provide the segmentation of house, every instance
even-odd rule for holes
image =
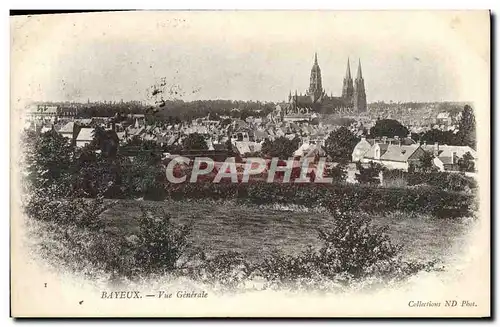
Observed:
[[[63,126],[59,131],[60,134],[64,137],[71,139],[73,139],[73,135],[75,124],[74,122],[69,122]]]
[[[365,153],[360,161],[364,163],[371,162],[377,162],[390,169],[401,169],[407,171],[410,165],[418,165],[420,159],[425,152],[419,144],[405,145],[381,143],[374,143],[366,153]]]
[[[475,150],[468,146],[460,146],[440,145],[438,142],[433,145],[422,145],[422,147],[425,151],[430,152],[434,155],[434,163],[440,171],[459,171],[458,160],[461,159],[468,151],[474,159],[477,168],[477,162],[478,156]]]
[[[54,119],[57,117],[58,113],[58,106],[53,105],[33,104],[32,104],[27,107],[27,112],[26,112],[28,120],[46,120]]]
[[[76,146],[79,147],[83,147],[91,143],[93,139],[93,136],[94,128],[81,128],[76,138]]]
[[[361,139],[356,145],[353,150],[352,155],[352,161],[354,162],[361,161],[366,153],[368,152],[373,145],[374,143],[374,139],[368,140],[364,137],[361,138]]]
[[[361,161],[363,157],[367,152],[375,143],[406,146],[416,144],[416,142],[409,137],[405,138],[396,138],[398,137],[390,138],[385,137],[374,139],[367,139],[363,136],[360,141],[356,145],[352,153],[352,161],[354,162]]]

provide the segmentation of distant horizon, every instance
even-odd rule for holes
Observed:
[[[368,102],[368,105],[373,104],[379,103],[392,104],[404,104],[413,103],[422,104],[445,103],[461,103],[473,103],[473,101],[469,101],[463,100],[459,101],[453,100],[429,101],[391,101],[393,100],[385,101],[381,100],[381,101]],[[271,101],[236,99],[226,99],[215,98],[211,99],[198,99],[194,100],[174,99],[169,99],[165,100],[166,102],[171,101],[173,102],[178,101],[182,101],[187,103],[191,102],[202,101],[220,101],[243,102],[251,102],[272,103],[276,103],[278,104],[287,101]],[[39,100],[34,100],[30,103],[76,103],[74,104],[111,103],[118,104],[122,102],[122,100],[99,100],[93,101],[91,98],[89,102],[85,101],[63,100],[49,100],[45,101]],[[123,100],[123,103],[138,102],[145,105],[147,101],[143,100]]]

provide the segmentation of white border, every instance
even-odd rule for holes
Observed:
[[[339,10],[353,9],[357,10],[364,9],[372,10],[389,9],[492,9],[493,13],[498,15],[500,3],[498,0],[450,1],[423,0],[417,1],[386,1],[382,0],[374,1],[364,0],[339,2],[313,0],[303,1],[283,1],[255,0],[236,3],[232,1],[201,1],[187,0],[170,3],[149,0],[135,1],[123,0],[117,3],[106,2],[101,0],[73,1],[44,1],[42,5],[35,1],[2,1],[3,12],[2,25],[6,30],[1,34],[6,48],[2,53],[2,61],[6,78],[0,80],[5,107],[0,112],[0,121],[3,125],[0,151],[2,159],[1,179],[2,183],[1,196],[5,213],[9,207],[9,175],[8,171],[9,165],[9,146],[10,132],[8,127],[10,119],[9,110],[9,82],[8,78],[10,69],[9,64],[9,50],[10,46],[8,9],[31,9],[35,8],[44,9],[82,9],[86,8],[93,9],[114,9],[119,5],[121,9],[239,9],[335,9]],[[8,265],[2,271],[2,300],[2,317],[9,317],[9,274]],[[1,251],[3,262],[7,263],[9,255],[9,215],[5,214],[2,220],[3,244]],[[500,142],[500,136],[493,130],[496,147]],[[495,27],[493,43],[498,44],[498,34]],[[419,324],[431,325],[439,322],[418,321]],[[495,84],[495,89],[490,91],[498,94],[498,84]],[[442,321],[439,323],[452,324],[457,323],[453,321]],[[385,321],[371,321],[376,324],[385,324]],[[7,325],[13,324],[13,320],[7,318]],[[494,61],[498,63],[498,49]],[[495,235],[499,235],[497,221]],[[357,321],[348,323],[354,325],[362,323]],[[271,323],[257,322],[261,325],[269,325]],[[497,116],[495,122],[497,126],[500,120]],[[495,251],[495,259],[498,259],[498,252]],[[482,322],[471,322],[467,324],[478,324]],[[496,102],[491,105],[496,109]],[[499,313],[496,307],[493,312]],[[493,202],[499,202],[497,197]],[[494,211],[493,216],[498,217]],[[497,77],[495,71],[493,76]],[[85,326],[89,322],[84,322]],[[97,324],[94,320],[93,325]],[[104,324],[101,322],[96,325]],[[175,322],[167,322],[171,324]]]

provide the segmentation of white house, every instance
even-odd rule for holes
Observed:
[[[410,165],[413,164],[418,165],[420,158],[425,152],[419,144],[407,145],[399,145],[391,144],[375,143],[363,156],[360,162],[377,162],[390,169],[401,169],[407,171]]]
[[[63,126],[59,131],[60,134],[64,137],[71,139],[73,138],[73,136],[74,122],[69,122]]]
[[[362,160],[364,156],[372,146],[374,143],[372,139],[371,141],[373,142],[368,141],[365,137],[362,137],[360,141],[361,142],[358,142],[353,150],[352,155],[352,161],[355,162],[360,161]]]
[[[79,147],[84,147],[85,145],[90,144],[93,139],[93,134],[94,128],[81,128],[81,129],[76,139],[76,146]]]
[[[432,153],[434,156],[434,163],[440,171],[454,171],[459,170],[458,164],[458,160],[462,158],[467,152],[473,157],[477,168],[477,162],[478,156],[475,150],[468,146],[460,146],[440,145],[438,142],[433,145],[422,145],[422,148],[426,151]]]

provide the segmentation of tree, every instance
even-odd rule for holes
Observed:
[[[423,151],[423,155],[419,158],[419,170],[423,172],[430,172],[435,171],[437,170],[434,164],[433,159],[434,161],[434,156],[431,152],[427,151]]]
[[[459,130],[457,134],[458,139],[461,145],[465,145],[469,146],[474,149],[476,149],[476,125],[475,118],[473,110],[469,105],[465,105],[459,125]]]
[[[117,154],[119,143],[119,138],[114,130],[104,130],[105,129],[99,126],[94,128],[93,136],[93,140],[90,147],[100,149],[102,154],[106,158],[115,158]]]
[[[333,161],[338,162],[348,162],[350,159],[355,146],[360,140],[346,127],[343,126],[338,129],[330,133],[327,139],[326,138],[324,149],[327,155],[329,155]]]
[[[470,152],[466,152],[458,161],[458,163],[460,171],[469,172],[475,172],[475,162],[473,157]]]
[[[409,133],[408,129],[396,120],[390,119],[382,119],[377,121],[375,125],[370,130],[370,135],[373,137],[384,137],[382,136],[391,137],[397,136],[401,138],[407,137]]]
[[[460,143],[456,135],[451,131],[443,131],[436,129],[432,129],[422,134],[419,141],[422,142],[427,142],[428,144],[432,144],[437,143],[451,145],[457,145]]]
[[[69,191],[71,172],[73,161],[73,148],[69,139],[62,136],[53,129],[45,133],[37,135],[31,135],[25,139],[26,150],[25,157],[27,168],[26,170],[28,174],[27,179],[30,183],[31,187],[43,189],[55,185],[59,194],[64,195]]]
[[[144,199],[157,200],[163,199],[165,193],[164,190],[164,184],[166,180],[166,176],[164,167],[161,161],[161,156],[158,155],[152,152],[140,152],[134,159],[133,161],[127,161],[123,171],[123,182],[127,189],[127,194],[136,194],[143,195]]]
[[[119,155],[112,158],[106,156],[102,153],[96,153],[95,149],[89,145],[77,150],[75,154],[74,171],[72,178],[73,194],[81,196],[97,197],[102,195],[107,198],[117,198],[123,196],[123,190],[120,188],[123,186],[122,179],[124,170],[130,160],[126,157]]]
[[[363,167],[363,165],[359,162],[356,163],[357,170],[359,171],[355,176],[356,181],[357,181],[361,184],[377,185],[380,184],[380,172],[384,169],[381,165],[372,161],[370,162],[368,167]]]
[[[293,156],[294,152],[298,149],[300,141],[297,137],[291,140],[285,137],[280,137],[272,141],[266,139],[263,144],[261,152],[265,155],[272,157],[277,157],[281,159],[285,160]]]
[[[231,140],[232,139],[228,139],[225,143],[225,146],[227,150],[229,153],[233,153],[233,146]]]
[[[190,134],[182,141],[182,145],[184,149],[185,150],[207,150],[208,148],[207,144],[203,135],[198,133],[192,133],[194,134]]]
[[[331,167],[327,172],[327,177],[333,178],[332,179],[335,184],[336,183],[342,183],[346,181],[347,177],[347,167],[345,163],[340,163],[336,165]]]

